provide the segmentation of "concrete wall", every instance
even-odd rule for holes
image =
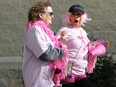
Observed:
[[[22,74],[21,74],[22,50],[24,40],[26,32],[27,14],[28,10],[31,6],[36,0],[0,0],[0,87],[23,87]],[[87,31],[90,38],[104,39],[112,41],[111,42],[111,46],[109,50],[108,49],[108,53],[116,53],[116,39],[115,41],[116,33],[116,9],[116,0],[48,0],[52,3],[53,7],[54,13],[53,25],[50,27],[55,31],[53,32],[57,32],[57,30],[60,26],[61,28],[61,18],[62,16],[68,9],[72,4],[76,4],[77,3],[83,5],[85,8],[86,12],[88,15],[92,20],[93,21],[88,22],[84,28]],[[116,59],[116,56],[114,56],[114,59]]]
[[[54,17],[53,21],[53,25],[51,26],[54,31],[57,32],[57,30],[61,25],[61,19],[62,15],[66,12],[71,5],[74,4],[78,3],[84,6],[87,14],[93,20],[89,22],[88,22],[84,28],[88,33],[90,37],[94,38],[110,40],[111,42],[111,48],[107,51],[110,53],[116,53],[116,48],[115,50],[116,44],[115,36],[116,37],[116,15],[115,16],[116,10],[116,0],[48,0],[52,3],[53,7],[55,19]],[[25,34],[27,32],[25,32],[27,20],[27,14],[28,10],[31,6],[36,0],[1,0],[0,3],[0,57],[9,56],[21,56],[22,54],[22,48],[24,40]]]

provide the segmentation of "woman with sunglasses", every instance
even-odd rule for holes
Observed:
[[[93,69],[92,67],[88,67],[88,43],[90,42],[87,36],[87,33],[86,32],[82,27],[87,20],[91,20],[89,19],[88,19],[83,7],[80,5],[72,5],[69,9],[69,10],[64,16],[63,20],[63,24],[64,26],[60,28],[57,34],[57,38],[65,44],[63,45],[66,45],[68,50],[69,56],[69,60],[67,78],[66,78],[60,82],[62,82],[63,85],[62,87],[92,87],[90,80],[87,78],[86,73],[89,73],[93,71],[87,72],[89,71],[86,71],[87,68],[91,68],[92,71]],[[63,84],[64,83],[66,82],[68,84]]]
[[[54,35],[53,31],[49,28],[50,24],[52,24],[53,12],[52,7],[49,1],[41,0],[38,1],[40,2],[37,2],[31,7],[29,11],[28,16],[27,32],[24,44],[23,61],[23,65],[22,69],[24,82],[26,87],[53,87],[55,85],[53,81],[53,78],[54,74],[51,70],[51,66],[53,70],[54,67],[55,69],[55,63],[53,63],[59,59],[63,59],[61,57],[66,53],[59,47],[59,43],[58,41]],[[54,73],[58,73],[61,71],[56,69],[57,71]]]

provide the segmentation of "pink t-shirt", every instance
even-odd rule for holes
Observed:
[[[73,62],[72,73],[76,75],[84,75],[85,73],[85,69],[87,68],[88,60],[87,62],[88,50],[88,46],[87,46],[90,41],[87,36],[87,35],[86,31],[82,28],[81,27],[79,28],[74,28],[70,26],[66,27],[61,27],[58,32],[56,36],[57,36],[58,40],[61,36],[61,32],[63,31],[67,31],[68,32],[65,37],[63,41],[62,39],[62,41],[67,47],[69,55],[69,61],[72,61]]]

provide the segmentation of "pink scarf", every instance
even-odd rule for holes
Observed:
[[[52,62],[50,62],[52,72],[54,75],[53,80],[55,84],[55,86],[59,86],[60,84],[60,80],[65,78],[65,77],[67,73],[68,58],[68,52],[66,48],[62,48],[64,52],[64,56],[56,61]],[[49,28],[47,27],[43,21],[38,21],[34,22],[30,21],[27,26],[28,29],[34,25],[41,27],[49,37],[54,43],[54,47],[56,48],[60,47],[58,46],[61,45],[61,41],[60,43],[54,35],[53,31]],[[55,73],[57,74],[54,74]]]

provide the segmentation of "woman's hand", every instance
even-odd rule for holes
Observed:
[[[62,31],[60,35],[61,35],[61,39],[64,40],[65,39],[68,32],[68,30],[64,30],[66,31]]]

